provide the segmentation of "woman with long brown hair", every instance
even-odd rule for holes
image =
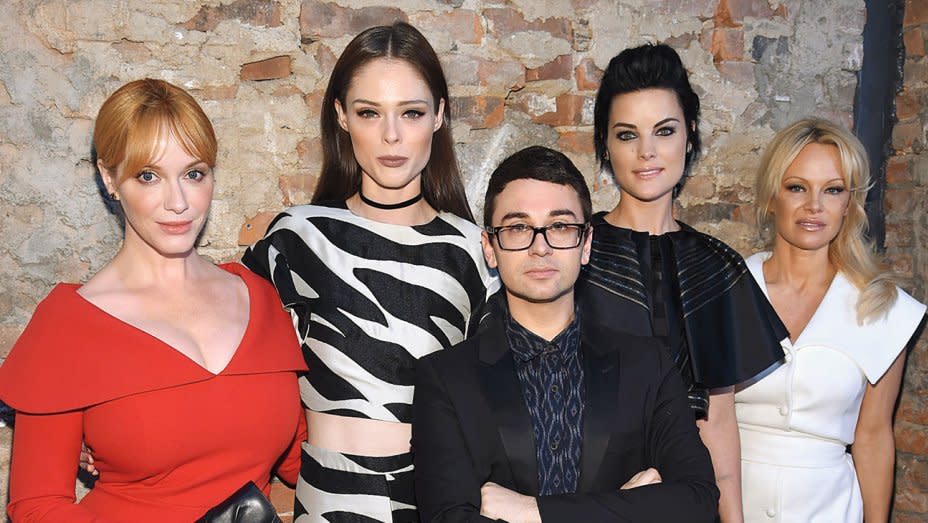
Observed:
[[[879,262],[865,236],[867,224],[864,205],[870,184],[867,158],[861,143],[849,132],[826,120],[811,118],[799,121],[777,133],[764,155],[756,179],[757,221],[772,233],[771,251],[758,253],[747,259],[748,267],[789,330],[789,338],[782,343],[786,363],[755,382],[742,388],[735,396],[742,448],[744,514],[746,522],[801,521],[854,522],[888,521],[894,473],[894,447],[892,415],[902,379],[906,347],[924,318],[925,306],[897,287],[898,277]]]
[[[447,85],[438,59],[427,40],[414,27],[401,22],[367,29],[350,42],[335,64],[323,101],[321,119],[323,166],[312,204],[290,208],[274,219],[264,238],[248,250],[242,262],[273,282],[285,307],[292,313],[309,372],[299,380],[309,428],[297,490],[296,522],[349,518],[382,521],[418,521],[413,489],[410,429],[415,359],[453,345],[475,332],[487,298],[499,285],[484,263],[480,246],[480,229],[473,223],[454,156]]]

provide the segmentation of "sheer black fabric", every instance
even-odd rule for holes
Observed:
[[[661,340],[679,369],[687,387],[691,405],[697,417],[704,416],[708,403],[708,389],[733,385],[747,380],[781,359],[783,354],[779,341],[788,336],[786,329],[753,279],[739,254],[719,240],[681,223],[681,230],[656,236],[611,225],[604,220],[605,212],[593,216],[594,233],[591,260],[583,269],[577,285],[578,300],[584,315],[596,323],[637,335],[657,337]]]

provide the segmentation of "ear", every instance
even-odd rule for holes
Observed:
[[[492,245],[492,240],[487,232],[483,231],[481,235],[481,245],[483,249],[484,257],[487,264],[491,269],[496,269],[498,265],[497,263],[495,250]]]
[[[589,261],[591,253],[591,246],[594,230],[592,226],[590,226],[585,235],[586,236],[582,244],[581,261],[581,265],[586,265]]]
[[[117,194],[117,172],[106,167],[101,159],[97,159],[97,167],[99,171],[107,193],[111,195]]]
[[[437,116],[433,130],[433,132],[437,132],[442,126],[444,121],[444,112],[445,102],[444,98],[439,100],[436,116]]]
[[[340,101],[337,98],[334,103],[337,119],[339,125],[344,131],[348,132],[347,123],[347,115]]]

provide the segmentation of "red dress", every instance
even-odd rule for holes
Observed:
[[[243,338],[227,367],[215,375],[156,338],[102,311],[77,293],[78,284],[58,284],[41,304],[0,370],[0,398],[16,410],[8,513],[16,523],[31,521],[78,522],[190,522],[252,479],[267,494],[272,471],[294,484],[299,468],[300,444],[305,438],[305,420],[299,400],[297,372],[305,369],[292,325],[271,285],[238,264],[222,265],[223,269],[244,279],[250,296],[250,318]],[[92,448],[100,478],[79,504],[75,504],[74,485],[82,438]]]

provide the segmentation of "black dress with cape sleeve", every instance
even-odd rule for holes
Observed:
[[[681,223],[681,230],[656,236],[611,225],[604,220],[605,213],[597,213],[593,218],[594,233],[591,260],[583,269],[577,284],[578,299],[585,318],[616,329],[643,336],[662,338],[688,387],[714,388],[731,386],[746,381],[780,360],[784,356],[780,343],[789,333],[750,274],[741,256],[721,241]]]

